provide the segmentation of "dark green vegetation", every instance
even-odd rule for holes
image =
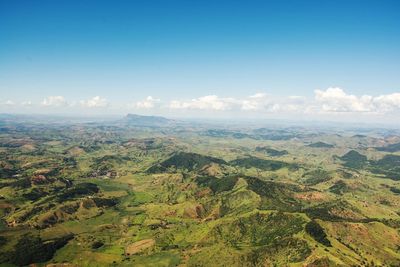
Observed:
[[[340,195],[343,195],[345,193],[351,192],[352,190],[347,184],[345,181],[341,180],[339,180],[329,188],[330,192]]]
[[[330,180],[331,178],[332,180],[332,174],[325,170],[321,168],[317,168],[319,169],[311,170],[310,170],[304,173],[302,179],[303,177],[304,181],[303,183],[306,185],[316,185]]]
[[[370,165],[372,166],[370,168],[373,173],[382,174],[391,179],[396,180],[400,180],[400,155],[385,155],[382,159],[375,161],[371,161]]]
[[[310,235],[318,242],[324,245],[325,246],[331,247],[332,246],[329,240],[328,239],[326,234],[323,228],[315,220],[311,220],[313,221],[308,222],[305,227],[306,232]]]
[[[262,200],[261,206],[265,209],[287,210],[294,211],[300,209],[300,204],[299,200],[294,197],[295,192],[302,192],[302,189],[298,185],[285,183],[268,181],[264,181],[258,178],[250,177],[246,177],[246,181],[248,184],[248,188],[260,195]]]
[[[324,128],[309,130],[303,127],[279,127],[225,126],[186,123],[155,117],[130,115],[120,120],[101,123],[49,123],[15,118],[10,115],[0,120],[0,266],[25,266],[35,262],[39,266],[312,266],[400,266],[400,155],[396,147],[400,140],[400,132],[382,129],[342,130],[338,136],[336,131]]]
[[[314,148],[332,148],[335,146],[333,145],[322,142],[317,142],[315,143],[310,144],[307,146]]]
[[[368,161],[366,156],[354,150],[351,150],[339,158],[345,163],[343,165],[346,167],[350,168],[359,169],[365,167]]]
[[[217,241],[222,240],[228,245],[237,248],[253,246],[263,246],[272,244],[277,238],[285,238],[290,237],[303,230],[303,225],[305,222],[303,218],[299,216],[281,213],[274,213],[268,214],[256,213],[246,217],[242,217],[234,221],[227,224],[219,224],[211,233],[212,238]]]
[[[396,152],[400,151],[400,142],[398,143],[390,144],[384,147],[378,147],[375,149],[379,151],[390,152]]]
[[[354,169],[368,169],[370,172],[383,175],[388,178],[395,180],[400,180],[400,155],[394,155],[392,154],[386,155],[382,158],[378,160],[368,160],[366,156],[361,154],[356,151],[352,150],[339,158],[344,162],[343,166]]]
[[[177,169],[189,171],[199,170],[205,166],[212,163],[221,164],[227,164],[224,160],[208,156],[201,155],[196,153],[179,152],[165,160],[160,163],[153,166],[148,169],[148,173],[158,173],[165,172],[169,169],[173,169],[170,171],[176,171]]]
[[[56,251],[66,245],[69,240],[74,236],[70,235],[52,240],[44,241],[38,236],[23,235],[18,241],[15,246],[15,250],[5,257],[9,257],[8,260],[16,265],[20,266],[24,266],[34,262],[44,262],[50,260],[53,256]]]
[[[289,154],[288,151],[284,150],[278,150],[266,147],[256,147],[256,151],[259,152],[263,152],[272,157],[278,157],[283,156]]]
[[[237,159],[230,162],[229,161],[230,165],[235,166],[247,168],[254,168],[266,171],[275,171],[284,168],[295,168],[298,166],[295,164],[291,164],[281,161],[272,160],[268,160],[250,156],[251,157],[241,158]]]
[[[196,181],[199,185],[208,187],[215,193],[232,190],[232,189],[238,181],[238,177],[236,176],[227,176],[219,179],[211,176],[210,176],[205,177],[201,176],[197,178],[196,177]]]

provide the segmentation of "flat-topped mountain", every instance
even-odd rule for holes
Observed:
[[[130,125],[145,126],[165,126],[173,123],[176,121],[168,119],[164,117],[158,116],[149,116],[133,114],[128,114],[124,117],[124,121],[130,124]]]

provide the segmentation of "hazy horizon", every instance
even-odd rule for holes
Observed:
[[[22,122],[55,123],[59,124],[72,123],[102,123],[117,122],[124,119],[127,115],[132,114],[147,117],[160,117],[182,123],[206,124],[218,126],[222,128],[229,125],[234,125],[246,127],[251,126],[257,128],[269,126],[292,127],[298,127],[302,126],[306,127],[329,128],[350,129],[400,129],[400,122],[365,122],[361,121],[357,122],[338,120],[315,119],[307,118],[300,119],[280,118],[249,118],[239,117],[215,118],[196,116],[198,117],[188,116],[164,116],[161,114],[143,114],[137,113],[115,114],[89,114],[85,115],[79,114],[48,114],[40,113],[36,114],[16,113],[0,113],[0,120],[4,121]]]
[[[120,115],[131,113],[193,118],[250,119],[283,119],[396,124],[400,113],[400,52],[400,21],[398,17],[399,5],[397,1],[345,1],[325,2],[310,0],[306,1],[254,1],[250,4],[246,2],[191,3],[176,1],[123,2],[89,1],[82,3],[71,1],[43,1],[39,4],[26,1],[0,3],[0,31],[3,37],[0,46],[0,112],[24,114],[103,115]]]

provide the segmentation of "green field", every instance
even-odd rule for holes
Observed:
[[[400,132],[387,134],[384,129],[342,129],[339,136],[336,129],[320,128],[317,135],[314,129],[274,126],[220,125],[162,121],[166,125],[152,124],[151,118],[130,116],[130,120],[101,123],[39,123],[0,120],[0,262],[2,266],[23,266],[35,263],[39,266],[329,266],[400,266]]]

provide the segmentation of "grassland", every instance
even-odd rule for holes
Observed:
[[[4,266],[22,266],[34,263],[41,266],[400,266],[400,155],[398,148],[400,133],[382,129],[315,129],[280,127],[191,124],[164,119],[130,116],[122,120],[104,123],[37,123],[0,120],[0,263]]]

